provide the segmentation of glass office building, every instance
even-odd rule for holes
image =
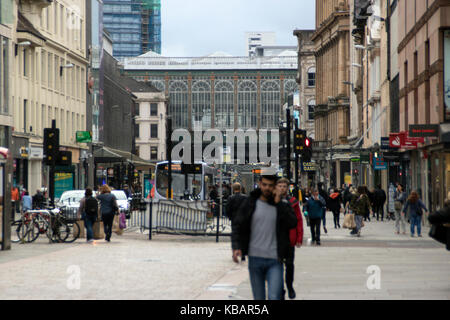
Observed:
[[[105,27],[111,35],[113,42],[113,53],[114,57],[120,60],[126,57],[135,57],[149,51],[153,51],[159,53],[161,52],[161,23],[160,0],[104,0],[103,22]]]

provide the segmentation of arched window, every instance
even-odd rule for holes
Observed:
[[[173,81],[169,87],[169,96],[170,100],[169,109],[169,113],[172,117],[172,129],[181,128],[188,129],[188,88],[187,84],[183,81]]]
[[[165,91],[165,85],[164,80],[151,80],[150,82],[155,88],[164,93]]]
[[[308,120],[314,120],[314,112],[316,103],[317,102],[313,99],[308,102]]]
[[[261,87],[261,128],[278,128],[279,121],[280,115],[280,86],[278,81],[272,80],[267,80],[262,82]]]
[[[316,68],[314,67],[312,67],[308,69],[307,76],[307,81],[308,87],[315,87],[316,72]]]
[[[285,99],[284,101],[285,103],[288,102],[288,96],[293,93],[299,91],[299,87],[295,79],[286,79],[284,85],[284,95]]]
[[[242,129],[255,128],[256,130],[257,124],[257,87],[255,82],[248,80],[244,80],[239,82],[238,89],[238,128]]]
[[[194,129],[200,122],[203,129],[211,128],[211,89],[210,84],[206,81],[196,81],[192,87],[192,124]]]
[[[223,80],[216,82],[215,88],[215,127],[219,129],[234,129],[234,86],[232,81]]]

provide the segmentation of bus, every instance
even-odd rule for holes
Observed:
[[[213,180],[216,172],[215,168],[210,166],[203,162],[198,162],[193,165],[186,165],[187,177],[187,184],[189,195],[189,199],[194,200],[208,200],[209,196],[209,186],[213,185],[214,181]],[[156,164],[155,175],[155,199],[168,199],[168,161],[163,161]],[[172,192],[173,199],[185,199],[185,194],[186,174],[182,172],[182,162],[178,160],[179,161],[172,161],[171,167],[172,173]]]

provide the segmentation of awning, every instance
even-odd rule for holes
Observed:
[[[137,167],[144,167],[148,168],[151,167],[155,167],[155,164],[154,164],[128,152],[104,146],[100,148],[95,148],[94,153],[94,159],[95,163],[107,163],[122,162],[126,162],[133,163]]]

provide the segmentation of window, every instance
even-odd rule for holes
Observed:
[[[316,70],[315,67],[313,67],[308,70],[308,86],[311,87],[315,87]]]
[[[28,58],[28,53],[26,49],[24,49],[23,52],[23,75],[24,77],[28,77],[29,75],[29,71]]]
[[[46,73],[47,67],[47,58],[46,53],[43,49],[41,52],[41,79],[42,85],[46,85],[46,79],[47,71]]]
[[[158,104],[156,103],[151,103],[150,106],[150,116],[157,116],[158,114]]]
[[[151,133],[150,138],[158,138],[158,124],[151,124]]]
[[[238,128],[243,129],[256,128],[257,126],[256,112],[257,106],[257,87],[255,82],[250,80],[244,80],[239,83],[238,89]]]
[[[151,150],[151,160],[158,160],[158,147],[153,147],[152,145]]]
[[[316,103],[315,100],[310,100],[308,103],[308,120],[314,120],[314,112]]]
[[[222,80],[215,83],[215,127],[219,129],[234,129],[234,88],[233,81],[229,80]]]
[[[26,133],[27,131],[27,112],[28,104],[28,100],[24,99],[23,110],[23,127],[24,131],[22,132]]]
[[[198,81],[193,84],[192,91],[192,120],[193,128],[200,124],[202,128],[206,129],[211,128],[211,102],[210,104],[211,96],[211,91],[210,84],[205,81]]]
[[[8,52],[9,40],[6,38],[0,36],[0,113],[8,114],[9,110],[9,96],[8,98],[9,83],[8,79],[9,73],[9,57]]]
[[[279,81],[271,80],[267,80],[262,82],[261,89],[261,128],[277,128],[279,123],[280,115],[280,88]]]
[[[188,89],[187,84],[183,81],[174,81],[170,84],[169,91],[169,97],[170,101],[169,114],[173,116],[173,129],[182,128],[189,128],[188,119]]]
[[[47,63],[48,71],[48,87],[51,88],[53,87],[53,58],[51,53],[49,53],[48,56],[48,65]]]

